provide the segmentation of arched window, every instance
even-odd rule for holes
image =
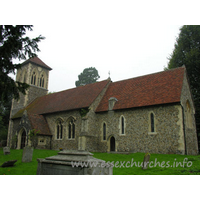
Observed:
[[[151,112],[150,116],[151,130],[151,132],[155,132],[155,125],[154,114],[152,113]]]
[[[106,123],[103,123],[103,140],[106,140]]]
[[[63,121],[60,119],[58,119],[56,125],[56,138],[58,139],[62,139],[63,137]]]
[[[119,125],[120,133],[121,135],[125,135],[125,120],[124,116],[121,116],[120,118]]]
[[[39,81],[40,83],[39,87],[40,85],[40,87],[44,87],[44,75],[42,74]]]
[[[31,83],[32,85],[36,85],[36,72],[33,72],[32,76],[31,77]]]
[[[126,133],[124,131],[124,117],[122,115],[121,120],[121,134],[122,134]]]
[[[74,119],[70,119],[68,126],[68,138],[70,139],[74,139],[75,137],[75,126]]]

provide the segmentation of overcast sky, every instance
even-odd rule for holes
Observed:
[[[104,80],[108,78],[108,73],[110,70],[110,76],[112,81],[117,81],[155,72],[162,71],[167,64],[168,60],[167,59],[173,50],[176,37],[178,36],[180,25],[134,25],[131,18],[122,16],[116,19],[108,15],[104,18],[100,18],[99,21],[96,21],[97,16],[96,16],[90,20],[84,17],[80,19],[78,18],[73,19],[73,23],[69,22],[59,28],[59,32],[58,34],[56,26],[48,25],[34,25],[34,34],[38,35],[41,34],[47,38],[39,44],[41,52],[38,53],[38,57],[44,61],[49,66],[54,69],[50,72],[49,87],[49,91],[59,91],[75,87],[75,81],[78,80],[78,76],[84,69],[92,66],[98,70],[100,76],[100,80]]]
[[[50,72],[49,83],[49,91],[55,92],[75,87],[75,81],[78,80],[78,76],[85,68],[94,67],[98,70],[100,77],[99,81],[104,80],[108,78],[108,73],[110,70],[110,76],[112,81],[118,81],[156,72],[161,71],[167,66],[169,56],[172,52],[174,48],[174,44],[179,33],[179,29],[182,25],[183,21],[177,20],[186,16],[181,13],[181,17],[176,8],[177,4],[173,2],[173,6],[155,1],[120,1],[105,0],[97,1],[93,0],[77,1],[79,0],[67,1],[59,1],[55,4],[48,0],[48,7],[45,1],[37,1],[29,8],[29,12],[22,12],[15,16],[22,19],[23,23],[32,22],[34,31],[27,34],[31,37],[35,37],[41,35],[47,38],[38,44],[41,51],[38,53],[38,57],[49,66],[54,69]],[[27,17],[31,19],[26,21]]]

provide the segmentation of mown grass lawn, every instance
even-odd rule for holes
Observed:
[[[177,155],[175,154],[151,154],[150,160],[151,164],[149,165],[148,169],[144,170],[142,169],[141,165],[143,161],[145,153],[120,154],[104,153],[94,153],[94,157],[105,160],[106,161],[110,163],[110,162],[115,161],[112,163],[116,166],[113,169],[113,174],[118,175],[199,175],[200,173],[200,155],[196,156]],[[183,162],[185,159],[185,163],[183,168]]]
[[[42,150],[34,149],[33,154],[32,162],[26,163],[21,163],[23,151],[21,148],[20,150],[12,149],[11,148],[10,153],[9,155],[5,155],[3,154],[3,150],[4,149],[0,148],[0,166],[5,162],[11,160],[17,160],[13,167],[0,167],[0,175],[36,175],[37,171],[37,164],[38,166],[37,158],[43,158],[55,155],[57,155],[58,151],[50,150]]]
[[[151,154],[150,160],[151,164],[147,170],[141,170],[141,164],[143,160],[145,153],[120,154],[104,153],[93,153],[95,157],[106,161],[114,165],[113,172],[114,175],[200,175],[200,155],[196,156],[192,156],[169,154],[170,155],[160,154]],[[55,155],[57,155],[58,151],[52,150],[41,150],[35,149],[33,153],[33,157],[32,162],[28,163],[23,163],[21,162],[23,150],[19,150],[11,149],[10,155],[4,155],[2,147],[0,150],[0,166],[6,161],[11,160],[18,160],[13,167],[6,167],[4,168],[0,167],[0,171],[0,175],[36,175],[37,169],[37,158],[43,158]],[[184,160],[185,162],[184,167],[180,166],[176,167],[179,162],[182,166]]]

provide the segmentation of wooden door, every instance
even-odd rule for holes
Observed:
[[[24,130],[21,137],[21,148],[22,150],[25,146],[26,138],[26,134],[25,130]]]
[[[110,151],[115,151],[115,138],[112,136],[110,139]]]

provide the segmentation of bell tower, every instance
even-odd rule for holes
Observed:
[[[14,124],[12,118],[18,111],[24,108],[38,97],[45,96],[48,92],[49,72],[49,71],[53,69],[48,66],[41,60],[37,57],[33,57],[23,63],[22,64],[21,68],[17,71],[16,80],[20,82],[24,82],[30,85],[28,89],[26,91],[26,95],[23,95],[21,92],[19,100],[17,100],[13,99],[12,104],[10,115],[9,127],[8,129],[7,146],[11,147],[12,143],[12,138],[14,135]]]
[[[46,95],[48,92],[49,72],[49,71],[53,69],[48,66],[41,60],[37,57],[33,57],[23,63],[22,62],[22,67],[17,71],[16,80],[20,82],[24,82],[30,85],[26,92],[26,96],[21,93],[20,94],[20,98],[17,102],[17,100],[13,100],[12,104],[11,113],[10,117],[12,118],[13,115],[17,113],[20,109],[22,109],[38,97]]]

